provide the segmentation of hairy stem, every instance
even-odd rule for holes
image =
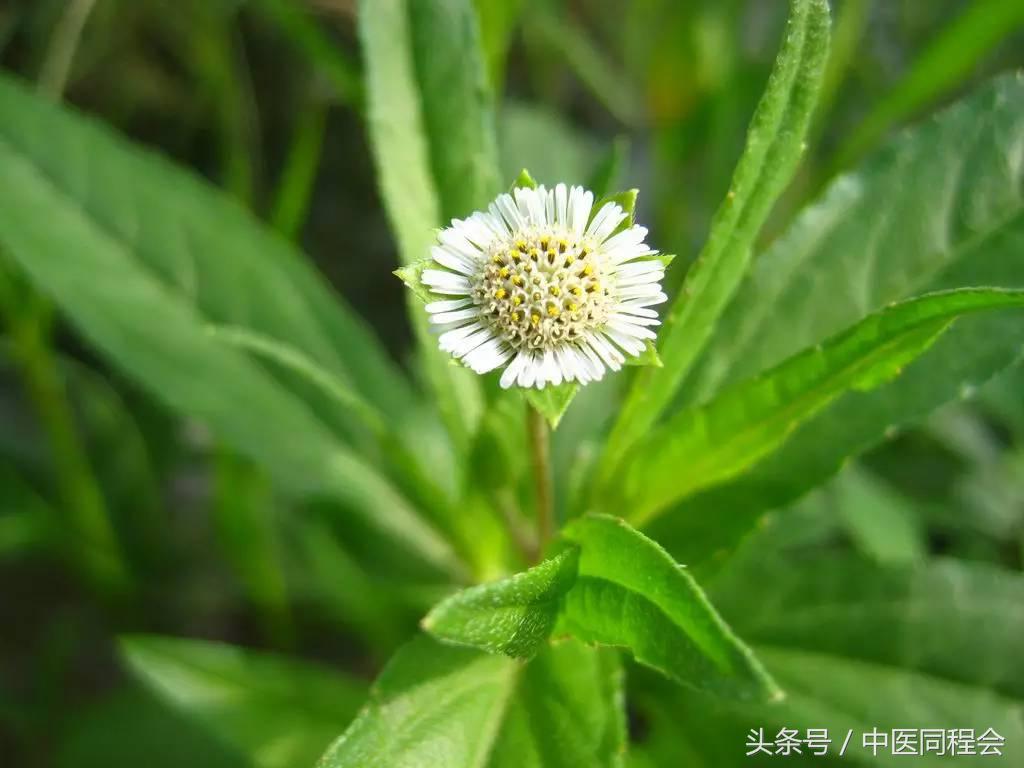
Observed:
[[[548,426],[543,416],[534,408],[527,405],[527,426],[534,479],[538,538],[538,556],[542,554],[552,535],[553,529],[553,504],[552,483],[550,469],[550,439]]]

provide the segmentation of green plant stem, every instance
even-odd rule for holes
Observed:
[[[553,533],[553,498],[550,465],[550,435],[548,426],[543,416],[534,408],[527,405],[527,426],[535,488],[536,515],[538,536],[537,549],[538,557],[542,554]]]
[[[86,23],[96,3],[96,0],[70,0],[67,9],[58,22],[38,80],[38,89],[58,101],[65,89],[72,63]]]
[[[100,586],[115,591],[121,591],[127,583],[128,574],[105,502],[79,437],[57,358],[51,342],[52,308],[44,298],[16,284],[10,275],[0,275],[0,310],[6,310],[13,349],[27,393],[39,418],[49,443],[59,495],[81,543],[77,550],[81,565]],[[58,23],[38,79],[38,90],[56,100],[61,100],[84,27],[95,5],[95,0],[72,0]]]
[[[96,482],[79,439],[57,360],[49,341],[48,308],[39,304],[38,298],[20,315],[10,306],[9,328],[13,348],[27,392],[46,434],[52,456],[59,494],[82,545],[78,549],[82,554],[85,567],[101,585],[117,590],[122,586],[127,575],[121,559],[116,536],[109,519],[102,494]]]

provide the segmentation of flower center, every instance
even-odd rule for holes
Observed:
[[[567,233],[550,227],[534,231],[519,233],[510,240],[498,243],[490,249],[485,266],[474,282],[472,298],[494,330],[515,348],[545,349],[576,340],[587,330],[602,326],[606,321],[610,303],[602,255],[586,242],[577,242]]]

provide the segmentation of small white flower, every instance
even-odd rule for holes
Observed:
[[[441,231],[430,255],[439,268],[423,270],[422,281],[434,293],[453,297],[426,305],[432,323],[440,329],[440,347],[480,374],[505,366],[500,386],[542,387],[574,381],[584,384],[601,378],[607,368],[618,371],[627,357],[643,354],[659,320],[652,306],[667,300],[660,284],[665,266],[644,242],[648,230],[635,225],[613,234],[628,215],[617,203],[605,203],[592,217],[593,193],[559,183],[553,190],[521,188],[500,196],[483,212],[477,212]]]

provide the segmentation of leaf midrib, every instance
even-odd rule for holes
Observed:
[[[764,440],[763,433],[767,431],[778,432],[777,439],[769,436],[769,445],[761,455],[792,433],[800,424],[809,419],[842,393],[841,382],[865,372],[914,332],[926,329],[929,324],[939,325],[940,321],[933,318],[908,327],[895,337],[871,350],[867,355],[860,357],[801,393],[780,408],[775,409],[752,422],[748,422],[729,439],[708,451],[703,451],[688,464],[682,455],[680,463],[686,465],[686,472],[682,477],[690,480],[677,478],[676,488],[683,487],[685,491],[669,501],[658,499],[652,504],[638,506],[639,512],[631,515],[630,519],[638,525],[646,525],[656,518],[670,503],[684,498],[705,487],[716,485],[742,470],[710,472],[724,455],[746,454]],[[704,419],[702,408],[694,414],[695,424]],[[948,325],[952,320],[946,320],[941,324]],[[814,407],[807,407],[808,403],[818,404]],[[756,461],[757,454],[748,461]],[[782,428],[774,428],[781,423]]]
[[[693,632],[690,627],[673,617],[662,604],[653,600],[646,595],[619,581],[602,576],[580,573],[576,581],[585,580],[611,585],[623,590],[631,596],[650,606],[672,626],[680,630],[686,637],[690,639],[701,653],[712,661],[718,671],[727,677],[732,677],[736,671],[728,659],[720,654],[713,641],[708,639],[702,634]],[[718,618],[717,622],[731,641],[735,641],[736,637],[722,620]],[[663,672],[669,677],[676,678],[676,674],[670,670],[663,669],[646,660],[644,663]],[[612,647],[627,647],[616,645]]]
[[[948,249],[934,253],[939,257],[946,253],[946,258],[932,258],[921,261],[931,268],[913,270],[908,276],[902,295],[906,297],[927,289],[945,273],[957,266],[963,257],[988,239],[1012,227],[1024,214],[1024,197],[1017,193],[1005,212],[988,222],[990,226],[967,233],[967,236],[952,242]],[[792,283],[789,279],[774,284],[770,294],[762,294],[762,300],[756,305],[759,309],[757,322],[747,316],[730,354],[729,362],[723,373],[715,377],[714,389],[720,389],[723,382],[734,379],[733,372],[746,351],[757,337],[757,333],[771,308],[777,306],[777,302]],[[837,216],[830,220],[823,229],[816,232],[808,252],[812,253],[838,227],[846,221],[846,216]],[[790,275],[797,273],[806,263],[806,257],[794,263],[789,270]],[[862,308],[864,316],[878,310],[883,305]],[[847,183],[851,177],[842,177],[833,184]],[[862,191],[852,205],[859,205],[863,199]],[[708,385],[701,383],[701,392],[706,393],[710,390]],[[855,173],[850,176],[856,177],[863,187],[863,180]],[[774,364],[770,363],[761,370],[769,370]],[[881,218],[889,217],[886,211]]]

